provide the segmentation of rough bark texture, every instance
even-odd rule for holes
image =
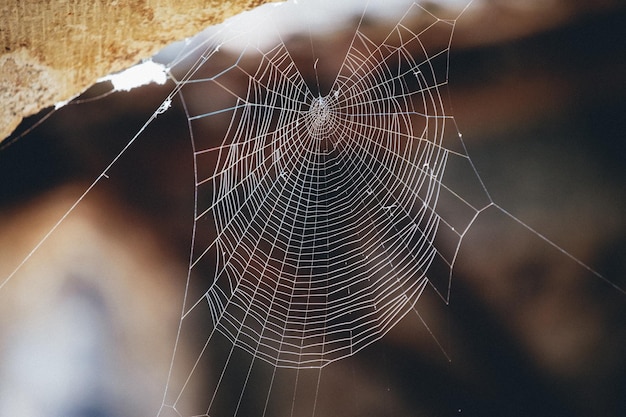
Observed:
[[[231,16],[272,0],[132,0],[128,1],[106,0],[83,1],[79,0],[4,0],[0,6],[0,119],[0,140],[10,134],[23,118],[57,102],[66,100],[80,93],[99,77],[129,66],[141,59],[150,56],[168,43],[193,35],[206,27],[220,22]]]

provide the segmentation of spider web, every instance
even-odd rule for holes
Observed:
[[[423,292],[432,290],[444,303],[448,303],[455,263],[464,238],[481,213],[496,209],[602,280],[609,281],[494,202],[473,165],[453,119],[447,91],[450,46],[458,16],[443,17],[416,3],[401,6],[401,14],[390,16],[386,31],[367,23],[381,12],[368,4],[352,23],[346,23],[342,60],[334,63],[325,52],[325,39],[314,31],[334,13],[331,6],[302,1],[257,9],[254,21],[234,19],[189,42],[165,60],[175,88],[121,152],[86,191],[85,196],[143,131],[176,100],[182,100],[192,141],[195,175],[195,205],[190,259],[177,340],[159,416],[288,415],[321,415],[322,369],[344,363],[383,337],[409,314],[427,326],[415,306]],[[297,37],[281,27],[295,14],[309,15],[326,6],[329,11]],[[196,341],[190,365],[178,345],[189,338]],[[461,185],[454,182],[459,175],[465,178]],[[207,332],[198,335],[198,322]]]
[[[384,33],[369,30],[367,8],[363,11],[347,39],[342,62],[326,63],[309,27],[309,47],[304,40],[297,49],[278,32],[274,42],[233,39],[238,44],[229,49],[229,41],[215,41],[177,82],[185,107],[193,143],[196,172],[196,205],[188,287],[199,288],[198,297],[187,291],[181,319],[181,334],[189,320],[210,320],[211,330],[198,345],[195,363],[180,386],[168,385],[161,412],[174,411],[187,416],[182,410],[189,387],[196,386],[199,370],[213,365],[218,378],[207,392],[206,409],[191,412],[203,415],[269,415],[282,376],[295,374],[291,416],[305,401],[296,394],[308,376],[315,398],[306,413],[315,413],[323,366],[356,354],[384,335],[409,313],[420,315],[415,304],[428,286],[448,304],[453,268],[462,240],[478,216],[490,208],[497,209],[600,278],[604,278],[516,218],[494,202],[477,173],[454,123],[447,98],[448,58],[456,17],[445,20],[416,3],[411,3]],[[274,30],[293,13],[311,13],[311,2],[271,8],[259,21],[271,21]],[[445,177],[448,163],[474,181],[457,188]],[[270,388],[257,411],[240,411],[258,394],[259,383]],[[222,97],[216,109],[208,97]],[[237,387],[239,394],[228,394],[229,387]],[[448,42],[428,42],[438,38]]]
[[[449,152],[441,145],[446,116],[438,87],[445,81],[437,79],[432,62],[447,51],[424,51],[424,57],[412,57],[406,48],[412,46],[422,47],[418,35],[401,24],[378,46],[362,32],[357,31],[337,78],[327,93],[308,86],[283,43],[267,51],[243,49],[242,55],[259,54],[254,72],[239,64],[218,75],[187,80],[186,85],[193,83],[194,94],[210,94],[211,85],[224,86],[233,71],[248,77],[247,89],[241,97],[235,92],[233,107],[190,115],[191,128],[225,112],[232,121],[220,146],[205,148],[194,134],[196,167],[210,167],[208,175],[198,172],[197,194],[213,196],[207,203],[198,203],[196,222],[212,216],[216,238],[206,247],[194,245],[192,269],[215,249],[216,268],[206,295],[214,325],[234,344],[277,366],[319,366],[357,351],[382,335],[413,306],[427,282],[426,273],[437,252],[434,245],[441,218],[436,214],[439,186]],[[449,266],[453,262],[439,254]]]
[[[456,19],[441,19],[414,2],[385,34],[368,33],[367,8],[360,16],[335,75],[318,72],[319,57],[311,40],[310,54],[295,56],[278,33],[276,42],[248,42],[236,52],[223,41],[211,45],[176,84],[184,101],[193,143],[196,172],[196,211],[189,274],[190,286],[204,288],[197,299],[186,297],[181,320],[181,331],[198,310],[207,308],[212,327],[182,388],[169,387],[163,407],[178,410],[179,402],[218,338],[226,338],[230,347],[205,415],[219,415],[215,405],[222,381],[242,351],[252,357],[235,411],[236,415],[257,359],[275,368],[316,369],[356,353],[383,336],[411,310],[428,284],[447,302],[452,268],[463,233],[470,226],[471,216],[458,226],[440,212],[439,199],[443,190],[461,202],[475,217],[479,210],[441,183],[450,154],[468,158],[446,142],[446,129],[452,118],[445,103],[449,47]],[[278,19],[289,6],[307,10],[305,5],[283,5],[257,20]],[[449,40],[434,46],[422,41],[430,32]],[[221,96],[231,103],[215,109],[207,98]],[[449,252],[436,245],[442,237],[453,240]],[[436,267],[445,279],[429,279],[429,270]],[[222,126],[224,134],[215,134],[215,126]]]

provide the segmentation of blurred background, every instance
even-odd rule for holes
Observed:
[[[626,117],[626,51],[625,6],[616,0],[584,3],[497,0],[473,2],[458,20],[451,48],[449,82],[451,108],[475,166],[495,202],[608,279],[606,283],[495,208],[482,213],[465,237],[455,267],[449,306],[427,291],[416,305],[428,328],[415,316],[407,316],[385,338],[354,356],[317,371],[303,370],[295,385],[291,373],[273,388],[271,415],[368,416],[626,416],[626,295],[614,286],[626,288]],[[159,116],[14,278],[0,287],[0,416],[156,416],[167,379],[184,291],[193,219],[193,160],[186,117],[178,100],[170,110]],[[143,87],[132,91],[106,94],[112,88],[104,82],[85,92],[82,103],[67,105],[20,139],[0,149],[0,277],[6,277],[101,172],[166,97],[173,85]],[[338,18],[311,35],[327,46],[323,53],[328,62],[342,57],[341,42],[349,33]],[[216,371],[207,366],[206,377],[188,390],[189,411],[206,401]],[[425,6],[442,16],[456,17],[466,4],[430,2]],[[177,360],[193,364],[196,356],[186,351],[195,341],[182,338]],[[284,39],[295,57],[309,34],[294,34]],[[263,408],[265,393],[239,410],[242,416]],[[387,16],[381,12],[381,22],[367,21],[370,30],[388,31]],[[46,115],[46,110],[19,127],[15,137]],[[188,376],[183,366],[174,370],[173,386]],[[461,188],[465,179],[450,172],[449,183]],[[346,6],[346,27],[353,27],[356,18]],[[198,321],[197,335],[205,335],[210,324]],[[448,43],[447,36],[428,41]],[[237,377],[231,390],[237,394]],[[318,376],[320,392],[314,393]]]

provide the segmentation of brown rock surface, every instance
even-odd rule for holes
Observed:
[[[0,101],[3,105],[0,114],[0,140],[12,132],[23,118],[57,102],[66,100],[80,93],[101,76],[128,67],[142,58],[148,57],[167,44],[192,35],[231,16],[264,3],[269,0],[143,0],[121,1],[98,0],[92,1],[64,0],[6,0],[0,6]]]

